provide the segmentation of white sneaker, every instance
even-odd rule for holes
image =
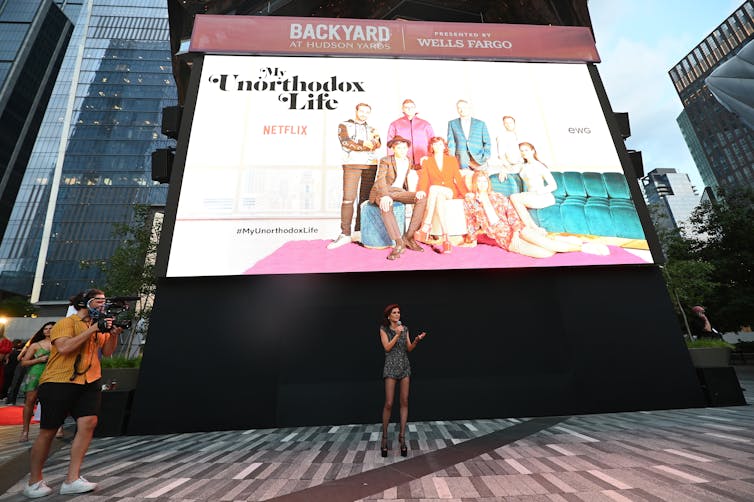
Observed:
[[[337,238],[327,245],[327,249],[335,249],[352,242],[351,236],[343,235],[345,234],[340,234]]]
[[[84,477],[80,477],[69,484],[65,482],[61,485],[60,494],[77,494],[89,492],[93,491],[96,487],[98,483],[94,483],[87,481]]]
[[[31,485],[28,485],[24,488],[23,493],[26,497],[31,498],[40,498],[51,494],[53,490],[45,484],[44,480],[40,480],[40,481]]]

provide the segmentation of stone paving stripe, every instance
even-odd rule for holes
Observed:
[[[643,500],[647,502],[666,502],[666,500],[656,496],[652,494],[641,488],[635,488],[631,490],[631,494],[636,494]]]
[[[611,499],[617,502],[634,502],[634,499],[629,498],[613,490],[605,490],[601,492]]]
[[[712,462],[712,460],[708,458],[673,449],[664,449],[664,451],[669,453],[687,458],[693,460],[700,462]]]
[[[597,442],[600,440],[585,435],[564,427],[560,426],[556,427],[554,427],[554,429],[562,431],[575,437],[577,437],[586,441],[591,442]]]
[[[564,481],[560,479],[553,473],[541,473],[541,476],[555,486],[561,491],[565,493],[573,493],[579,491],[569,485]]]
[[[432,482],[437,493],[438,498],[448,499],[452,498],[452,494],[445,479],[438,477],[433,477]]]
[[[547,494],[547,499],[553,502],[569,502],[569,499],[566,498],[559,494]]]
[[[723,421],[729,422],[733,421],[733,419],[724,417],[719,417],[708,415],[697,415],[698,418],[706,419],[710,420]]]
[[[482,478],[471,477],[470,480],[472,484],[480,496],[480,497],[487,498],[495,496]]]
[[[233,479],[243,479],[252,472],[262,465],[261,463],[256,462],[251,464],[233,477]]]
[[[632,487],[612,477],[605,473],[598,470],[590,470],[586,472],[588,472],[592,475],[614,486],[620,490],[627,490],[632,488]]]
[[[505,459],[504,462],[505,462],[516,470],[518,473],[523,474],[532,474],[532,472],[517,461],[513,459]]]
[[[718,429],[733,431],[741,431],[746,432],[747,429],[743,427],[714,423],[710,423],[706,426]]]
[[[566,456],[575,456],[576,454],[572,452],[561,446],[554,444],[548,444],[544,446],[546,446],[549,448]]]
[[[668,473],[682,478],[694,483],[705,483],[710,482],[706,479],[702,478],[689,474],[677,469],[675,469],[669,466],[659,465],[653,467],[654,469],[661,470]]]
[[[706,432],[705,435],[711,436],[723,439],[739,442],[747,443],[751,443],[750,439],[732,435],[718,433]]]

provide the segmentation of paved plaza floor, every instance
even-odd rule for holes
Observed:
[[[754,501],[754,406],[633,412],[559,417],[421,422],[409,424],[409,457],[401,458],[394,433],[388,458],[379,456],[379,424],[295,428],[100,438],[93,440],[82,474],[100,486],[92,493],[75,497],[56,495],[64,477],[70,441],[56,441],[56,449],[46,466],[45,477],[56,493],[42,500],[121,501],[341,501],[361,500],[378,501],[694,501]],[[20,493],[26,481],[29,445],[17,443],[20,426],[0,426],[0,493],[0,501],[26,500]],[[754,366],[736,366],[747,402],[754,403]]]

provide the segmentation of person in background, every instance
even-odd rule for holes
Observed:
[[[39,379],[43,372],[51,351],[50,333],[55,322],[48,322],[41,327],[30,340],[30,344],[28,348],[25,352],[20,364],[28,369],[20,388],[25,394],[25,400],[23,414],[23,422],[21,436],[19,441],[23,442],[28,441],[30,423],[37,400],[37,390],[39,383]]]
[[[485,172],[477,171],[472,178],[472,197],[464,199],[464,210],[466,218],[469,240],[496,246],[508,251],[535,258],[548,258],[559,252],[582,252],[598,255],[609,255],[609,248],[603,244],[591,242],[583,242],[576,236],[550,236],[536,231],[524,225],[519,215],[507,197],[502,194],[492,191],[490,180]]]
[[[704,338],[711,339],[722,339],[722,335],[717,330],[713,328],[709,319],[706,314],[706,309],[702,306],[696,306],[692,307],[692,315],[689,319],[690,328],[694,337],[698,339]]]
[[[435,136],[432,126],[429,122],[417,116],[416,105],[412,99],[405,99],[402,104],[402,109],[403,115],[394,121],[389,125],[387,137],[388,145],[388,156],[394,153],[390,146],[390,141],[399,136],[408,140],[409,148],[408,157],[411,161],[413,168],[419,167],[423,158],[428,155],[427,149],[430,139]]]
[[[3,370],[3,383],[0,389],[0,399],[6,399],[6,404],[12,404],[10,399],[14,384],[16,382],[15,375],[19,366],[19,355],[24,345],[23,341],[19,339],[15,339],[12,343],[12,350],[9,354]],[[17,391],[17,385],[13,396]]]
[[[6,405],[15,405],[18,395],[20,386],[26,374],[27,368],[21,365],[20,362],[22,359],[31,342],[31,337],[25,343],[21,342],[20,350],[16,354],[16,358],[17,364],[14,372],[12,381],[8,390],[6,401]]]
[[[341,232],[339,236],[326,246],[332,250],[352,242],[351,228],[354,218],[354,200],[358,197],[354,232],[360,232],[361,203],[367,200],[374,182],[377,169],[378,159],[375,152],[381,147],[380,137],[375,128],[368,124],[367,120],[371,112],[371,106],[365,103],[358,103],[356,107],[355,118],[346,120],[340,123],[338,129],[338,137],[343,153],[343,186],[341,210]]]
[[[506,169],[506,172],[514,173],[519,171],[524,161],[519,148],[519,142],[516,130],[516,122],[514,117],[507,115],[502,118],[504,128],[498,136],[496,140],[498,158]]]
[[[450,155],[454,155],[458,160],[461,170],[485,170],[491,155],[491,141],[486,122],[471,116],[472,109],[470,104],[465,100],[459,100],[456,105],[459,117],[448,122],[447,142]]]
[[[414,234],[418,229],[424,215],[426,200],[425,196],[407,190],[407,182],[408,174],[413,167],[408,154],[411,142],[407,139],[400,136],[396,136],[387,143],[394,153],[381,159],[379,165],[375,182],[370,194],[370,201],[379,206],[384,226],[389,236],[395,243],[387,259],[394,260],[398,259],[405,248],[423,253],[423,248],[417,244],[414,238]],[[401,235],[398,223],[393,212],[393,201],[414,205],[410,222],[403,236]]]
[[[521,218],[525,226],[544,234],[548,233],[545,229],[537,225],[529,213],[528,208],[540,209],[554,205],[556,201],[553,193],[557,188],[557,184],[552,174],[547,166],[539,160],[535,147],[531,143],[523,142],[518,146],[524,161],[519,173],[524,185],[524,192],[511,194],[510,200]]]
[[[0,389],[4,388],[4,379],[5,367],[9,359],[10,354],[13,349],[13,344],[9,338],[5,337],[4,330],[0,334]]]
[[[430,140],[429,151],[431,155],[422,162],[422,168],[419,172],[419,182],[417,188],[417,197],[427,195],[427,202],[422,227],[415,234],[415,239],[420,242],[427,243],[431,231],[433,219],[436,217],[440,227],[441,242],[441,252],[445,254],[451,253],[452,249],[448,234],[446,208],[446,201],[463,198],[468,192],[467,186],[460,172],[457,159],[449,154],[448,145],[442,137],[435,137]]]

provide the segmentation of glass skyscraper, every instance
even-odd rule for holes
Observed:
[[[167,187],[151,181],[151,151],[172,146],[174,142],[161,134],[161,109],[178,103],[172,73],[166,1],[162,0],[62,0],[57,2],[74,23],[75,27],[15,205],[9,221],[9,229],[0,245],[0,289],[31,295],[31,301],[62,300],[83,289],[102,284],[103,278],[97,267],[83,267],[82,263],[106,261],[118,247],[121,237],[113,234],[113,224],[132,221],[134,204],[164,205]]]
[[[748,127],[735,115],[724,108],[714,97],[705,83],[705,79],[718,67],[736,54],[738,50],[754,39],[754,0],[747,0],[685,57],[668,72],[685,109],[678,120],[701,175],[707,185],[725,188],[747,187],[754,188],[754,130]],[[705,157],[706,163],[699,163],[700,154]]]
[[[710,187],[713,189],[718,189],[718,184],[711,166],[704,153],[704,149],[688,116],[687,112],[684,110],[679,115],[676,120],[696,166],[706,187]]]
[[[59,8],[50,0],[1,0],[0,5],[0,240],[4,235],[45,111],[73,29],[72,24]]]

